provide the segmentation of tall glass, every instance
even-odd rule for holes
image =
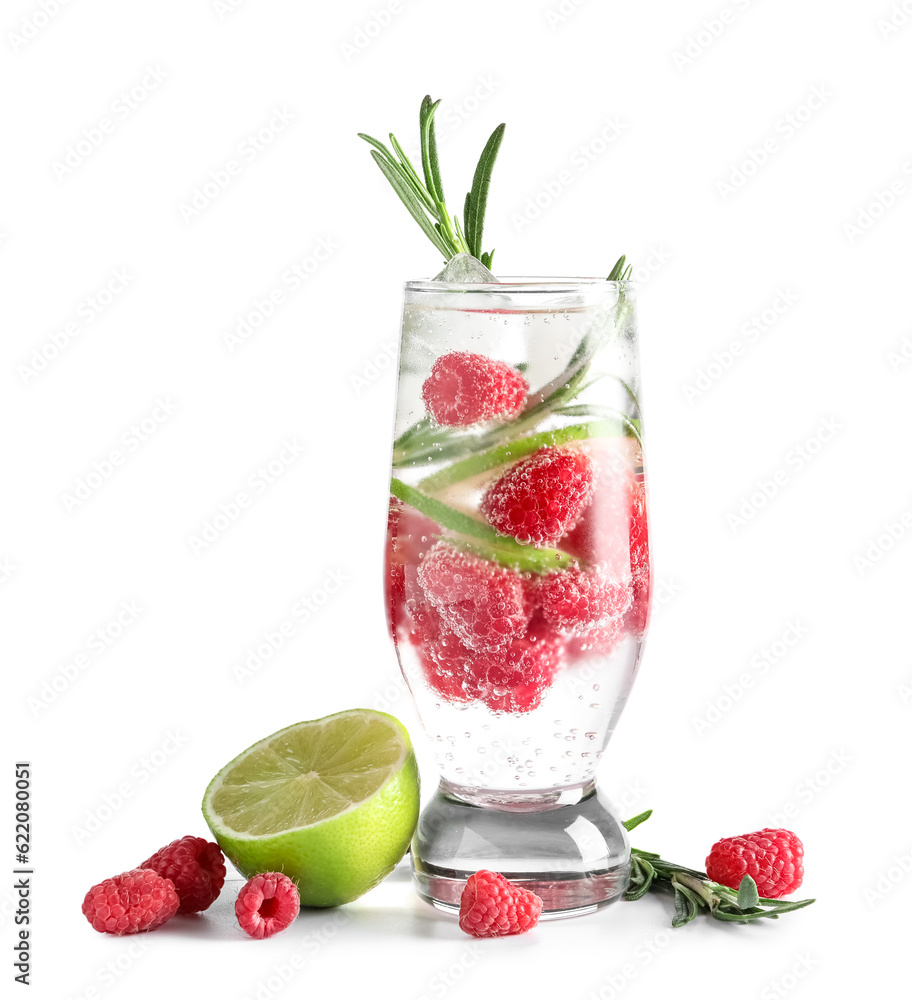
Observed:
[[[543,897],[545,916],[585,912],[622,894],[629,873],[629,848],[623,826],[595,782],[596,770],[630,691],[638,666],[648,619],[650,578],[634,288],[627,283],[584,278],[562,279],[517,278],[495,283],[410,282],[405,285],[387,550],[387,609],[399,661],[436,756],[441,781],[435,797],[422,813],[411,850],[418,893],[441,908],[456,909],[467,876],[482,868],[497,871]]]

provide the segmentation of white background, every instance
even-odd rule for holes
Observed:
[[[7,0],[0,25],[3,158],[0,259],[3,310],[0,610],[6,698],[7,790],[14,759],[34,762],[34,995],[47,998],[270,997],[278,995],[563,996],[844,997],[885,988],[904,961],[912,853],[905,781],[912,688],[909,648],[909,266],[912,22],[885,30],[889,1],[570,3],[415,0],[305,4],[288,0],[160,1],[71,0],[48,18],[36,0]],[[638,266],[657,607],[639,682],[601,773],[625,813],[656,808],[634,842],[698,867],[715,839],[783,821],[805,839],[810,909],[761,926],[734,927],[703,920],[671,934],[669,902],[656,896],[506,940],[475,943],[413,896],[405,870],[340,914],[309,912],[287,933],[258,944],[233,924],[233,883],[208,914],[132,940],[95,935],[78,911],[85,889],[184,833],[206,834],[198,804],[210,775],[249,743],[289,723],[357,705],[392,710],[414,733],[428,795],[435,777],[384,630],[380,573],[401,282],[437,272],[440,257],[405,214],[354,133],[394,131],[413,150],[419,100],[426,91],[445,99],[439,117],[445,187],[456,210],[485,137],[500,120],[509,123],[492,190],[485,241],[501,274],[604,274],[622,251]],[[291,619],[295,632],[257,672],[237,678],[249,648]],[[238,345],[225,339],[275,288],[286,292],[273,314]],[[243,490],[252,502],[210,545],[191,542]],[[336,572],[346,584],[305,623],[290,612]],[[180,207],[233,159],[242,169],[193,215]],[[334,249],[297,291],[282,281],[321,241]],[[12,983],[12,894],[2,890],[3,977]],[[78,503],[67,498],[115,449],[124,459]],[[89,304],[118,270],[129,280],[100,313]],[[765,670],[760,660],[789,629],[801,638]],[[286,124],[250,159],[244,138],[272,125]],[[259,489],[249,479],[282,454],[283,474]],[[12,816],[0,864],[13,868]],[[129,428],[146,418],[155,429],[142,443]]]

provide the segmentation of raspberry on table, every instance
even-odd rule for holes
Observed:
[[[446,426],[466,426],[500,417],[512,416],[522,408],[529,389],[528,383],[518,371],[504,362],[471,352],[450,352],[436,359],[422,388],[422,397],[427,408],[438,424]]]
[[[517,574],[496,564],[462,551],[447,543],[441,541],[429,551],[420,564],[417,578],[428,600],[438,612],[446,627],[471,649],[478,651],[490,650],[504,645],[525,633],[529,619],[528,604],[522,580]]]
[[[481,499],[481,510],[493,527],[502,534],[513,536],[520,543],[538,545],[552,544],[559,540],[575,523],[592,498],[594,473],[592,462],[584,452],[573,448],[546,446],[514,465],[489,487]]]
[[[180,902],[174,883],[151,870],[135,869],[103,881],[90,889],[83,900],[82,911],[94,929],[100,932],[116,935],[123,935],[153,930],[167,921],[179,910]]]
[[[152,870],[172,882],[180,900],[179,913],[192,913],[206,910],[218,896],[224,883],[226,872],[223,853],[217,844],[196,836],[186,836],[172,842],[141,864],[138,868]]]
[[[535,894],[511,883],[503,875],[482,869],[469,877],[461,897],[459,925],[462,930],[471,935],[480,938],[513,935],[528,931],[537,924],[543,905],[542,899]]]
[[[803,879],[803,844],[793,832],[780,828],[766,828],[756,832],[734,837],[724,838],[714,844],[706,861],[706,871],[709,879],[737,890],[744,875],[749,875],[755,880],[760,897],[775,899],[791,893],[801,886]]]
[[[629,579],[612,579],[605,566],[595,566],[585,570],[576,567],[550,572],[539,577],[532,587],[532,594],[546,621],[556,628],[582,635],[597,626],[605,625],[609,620],[618,618],[626,612],[632,601],[632,587]]]
[[[286,929],[298,915],[300,907],[299,892],[294,882],[283,873],[267,872],[252,877],[240,890],[235,906],[235,912],[241,928],[253,938],[262,939]]]

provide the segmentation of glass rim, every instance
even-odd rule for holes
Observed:
[[[450,282],[430,280],[410,280],[405,282],[405,291],[418,292],[474,294],[487,293],[565,293],[577,291],[590,292],[601,287],[612,293],[617,293],[636,290],[637,284],[631,281],[609,281],[604,278],[580,276],[570,277],[544,276],[506,276],[497,282]]]

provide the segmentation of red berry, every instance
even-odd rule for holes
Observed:
[[[529,389],[528,384],[520,373],[505,363],[482,355],[468,352],[451,352],[436,359],[422,389],[422,396],[428,410],[439,424],[449,426],[466,426],[497,417],[512,416],[521,409]]]
[[[441,533],[440,527],[415,509],[404,504],[396,498],[391,497],[388,518],[388,549],[392,560],[404,564],[415,564],[430,549]]]
[[[469,876],[461,898],[459,926],[465,932],[478,938],[514,935],[528,931],[537,924],[543,905],[542,899],[533,893],[511,883],[500,874],[483,870]]]
[[[582,636],[570,638],[568,642],[568,650],[572,656],[580,656],[588,654],[594,654],[602,656],[608,656],[613,653],[625,633],[624,627],[626,619],[617,618],[609,620],[607,624],[592,629]]]
[[[598,470],[597,479],[590,502],[578,520],[561,540],[561,548],[588,562],[608,563],[614,572],[630,567],[630,537],[632,496],[636,480],[627,455],[614,449],[589,444],[589,449]]]
[[[579,636],[597,626],[605,625],[609,620],[619,618],[631,606],[632,588],[629,579],[612,579],[604,566],[596,566],[584,571],[576,567],[552,572],[539,577],[533,586],[532,593],[546,620],[556,628],[571,631]]]
[[[395,643],[398,638],[398,628],[403,622],[402,610],[405,603],[405,581],[406,569],[403,564],[395,562],[388,562],[385,591],[388,613],[388,624],[390,635]]]
[[[598,479],[591,502],[575,525],[559,543],[562,549],[588,562],[606,563],[614,574],[629,573],[632,581],[632,602],[625,618],[625,629],[638,636],[644,635],[648,623],[650,588],[650,570],[645,482],[637,478],[629,463],[634,460],[630,455],[601,447],[598,451]]]
[[[650,605],[650,568],[645,483],[639,480],[633,488],[631,504],[630,539],[630,560],[633,588],[633,602],[626,619],[627,626],[635,635],[642,636],[645,632],[648,624]]]
[[[441,617],[433,605],[424,596],[423,592],[419,591],[421,597],[412,597],[406,603],[406,607],[411,623],[410,640],[416,645],[437,640],[446,630]]]
[[[398,641],[400,627],[407,624],[404,613],[406,598],[406,575],[410,570],[414,576],[413,567],[436,540],[440,532],[439,527],[415,510],[405,506],[396,497],[391,497],[388,516],[386,593],[389,630],[394,642]]]
[[[710,879],[737,890],[744,875],[750,875],[756,882],[760,897],[775,899],[793,892],[803,883],[803,844],[793,832],[779,828],[766,828],[760,831],[736,837],[724,838],[714,844],[706,861],[706,872]]]
[[[459,550],[441,541],[431,549],[421,562],[417,576],[427,598],[440,615],[446,627],[472,650],[483,651],[503,646],[526,631],[529,616],[522,579],[510,570]]]
[[[433,639],[418,647],[419,655],[429,687],[446,701],[464,703],[473,700],[475,693],[470,685],[471,677],[466,665],[472,658],[472,651],[467,649],[454,634],[444,629]]]
[[[92,887],[86,895],[82,905],[82,911],[94,929],[100,932],[118,935],[131,934],[155,929],[168,920],[179,910],[180,902],[174,883],[151,870],[135,869],[103,881]]]
[[[195,836],[186,836],[170,843],[140,865],[140,869],[150,869],[173,883],[180,900],[179,913],[192,913],[206,910],[218,896],[225,880],[226,870],[223,854],[217,844]]]
[[[572,526],[591,499],[593,488],[593,466],[587,455],[576,449],[544,447],[516,464],[505,473],[484,493],[480,509],[498,532],[515,537],[518,542],[538,545],[555,543]]]
[[[453,633],[445,631],[434,641],[429,642],[421,649],[420,654],[429,686],[447,700],[459,702],[479,700],[496,712],[524,713],[537,708],[563,660],[565,639],[540,620],[533,620],[526,634],[495,650],[476,652],[466,647]]]
[[[283,873],[267,872],[252,877],[241,889],[235,905],[235,912],[241,928],[250,936],[257,939],[266,938],[287,928],[297,917],[300,907],[299,892],[294,882]]]
[[[565,649],[565,639],[551,629],[543,622],[533,621],[526,635],[512,641],[505,649],[478,654],[473,660],[470,668],[474,676],[473,687],[478,693],[478,697],[493,711],[517,713],[530,712],[539,707],[544,693],[550,686],[563,660]]]

